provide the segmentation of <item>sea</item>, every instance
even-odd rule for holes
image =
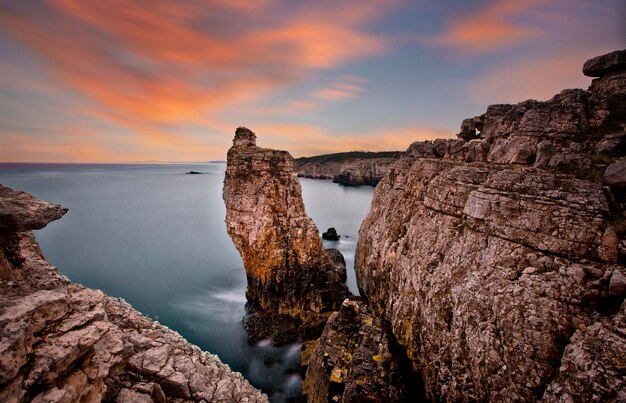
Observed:
[[[41,199],[68,207],[69,211],[64,217],[35,232],[46,258],[72,281],[103,291],[110,296],[123,298],[143,314],[177,331],[192,343],[218,356],[235,371],[241,372],[253,385],[269,395],[271,402],[294,402],[300,397],[301,377],[299,370],[300,344],[274,347],[266,340],[249,345],[242,322],[245,311],[246,278],[241,259],[226,231],[222,189],[226,164],[222,162],[188,164],[0,164],[0,184],[29,193]],[[358,295],[354,270],[354,257],[359,227],[369,209],[373,193],[373,187],[348,187],[322,180],[300,179],[306,211],[322,232],[333,226],[341,236],[338,242],[324,242],[325,247],[339,249],[346,259],[349,289]],[[204,174],[187,174],[191,170]]]

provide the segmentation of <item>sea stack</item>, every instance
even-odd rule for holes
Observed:
[[[346,273],[343,258],[338,251],[323,248],[318,230],[312,220],[306,215],[302,198],[300,185],[293,172],[293,159],[288,152],[257,147],[255,134],[247,128],[238,127],[232,146],[228,153],[223,195],[226,207],[226,220],[227,230],[242,258],[248,281],[247,297],[250,314],[246,319],[250,342],[268,336],[277,344],[300,338],[314,337],[320,333],[324,324],[332,312],[338,310],[342,302],[349,294],[345,283]]]

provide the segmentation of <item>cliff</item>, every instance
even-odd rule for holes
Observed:
[[[226,176],[224,182],[223,196],[226,207],[226,222],[227,230],[242,258],[248,281],[247,298],[251,314],[246,320],[250,341],[270,336],[276,344],[304,337],[318,336],[331,313],[339,308],[344,298],[349,294],[345,282],[346,276],[344,259],[338,251],[324,249],[316,226],[306,214],[303,205],[300,185],[293,172],[293,159],[287,152],[256,147],[256,135],[248,129],[239,127],[236,132],[232,147],[228,152]]]
[[[234,373],[216,357],[190,344],[177,333],[143,316],[122,300],[109,297],[98,291],[72,283],[45,260],[31,230],[45,227],[51,221],[59,218],[68,210],[37,199],[23,192],[16,192],[0,185],[0,402],[73,402],[77,401],[158,402],[206,401],[217,402],[267,402],[267,397],[251,386],[238,373]]]
[[[566,90],[544,103],[530,100],[514,105],[491,105],[483,115],[463,121],[459,139],[412,143],[405,156],[393,163],[387,176],[377,186],[370,212],[360,228],[356,259],[358,282],[374,316],[383,320],[423,379],[427,396],[434,400],[453,401],[626,401],[626,303],[626,244],[624,187],[626,183],[625,143],[626,131],[626,51],[620,51],[585,62],[584,73],[596,77],[588,90]]]
[[[387,174],[388,168],[393,160],[401,155],[401,152],[348,152],[323,155],[311,157],[296,158],[294,168],[299,177],[318,179],[331,179],[337,183],[354,186],[360,186],[365,185],[376,186],[383,176]]]

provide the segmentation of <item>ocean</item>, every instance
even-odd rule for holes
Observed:
[[[291,401],[300,394],[299,344],[273,348],[266,340],[248,346],[242,320],[245,310],[246,279],[241,260],[226,231],[222,189],[226,163],[192,164],[0,164],[0,184],[32,194],[37,197],[69,208],[68,214],[35,233],[47,259],[71,280],[91,288],[100,289],[110,296],[123,298],[144,314],[177,331],[191,342],[218,356],[235,371],[239,371],[255,386],[268,393],[272,402]],[[359,226],[369,209],[373,193],[372,187],[345,187],[326,181],[300,179],[306,211],[322,232],[333,226],[341,236],[340,242],[324,242],[326,247],[337,247],[346,258],[349,289],[358,294],[354,270],[354,256]],[[203,175],[189,175],[187,171],[200,171]]]

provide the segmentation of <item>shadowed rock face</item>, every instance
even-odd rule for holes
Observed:
[[[103,401],[132,402],[199,401],[232,402],[267,402],[267,397],[254,388],[237,373],[233,372],[216,357],[190,344],[177,333],[143,316],[123,300],[106,296],[101,292],[72,283],[45,260],[30,229],[41,228],[67,211],[62,207],[39,200],[27,194],[0,186],[0,216],[3,220],[0,236],[0,265],[3,275],[0,285],[0,402],[92,402]]]
[[[383,330],[379,321],[371,316],[367,311],[367,305],[354,297],[344,301],[340,310],[330,317],[319,340],[311,347],[313,351],[309,361],[303,388],[303,392],[309,402],[328,402],[332,401],[357,402],[406,401],[410,397],[416,400],[419,396],[409,396],[400,366],[390,347],[389,337]]]
[[[262,337],[273,336],[276,343],[319,332],[330,314],[337,309],[348,293],[345,283],[345,264],[339,253],[324,250],[317,228],[305,212],[301,194],[301,187],[293,172],[293,160],[288,152],[256,147],[256,135],[248,129],[239,127],[236,132],[232,148],[228,151],[227,166],[223,194],[227,212],[226,217],[227,230],[242,258],[248,280],[247,300],[256,315],[247,320],[250,341]]]
[[[456,140],[414,143],[376,188],[370,212],[360,228],[356,258],[358,281],[374,316],[388,323],[392,332],[424,379],[427,395],[438,401],[539,401],[626,401],[624,354],[626,347],[625,261],[626,247],[623,148],[622,140],[626,131],[626,66],[623,62],[624,50],[587,63],[585,69],[598,77],[588,90],[565,90],[547,102],[526,101],[516,105],[491,105],[484,115],[463,121],[462,133],[480,125],[484,138],[470,141]]]

